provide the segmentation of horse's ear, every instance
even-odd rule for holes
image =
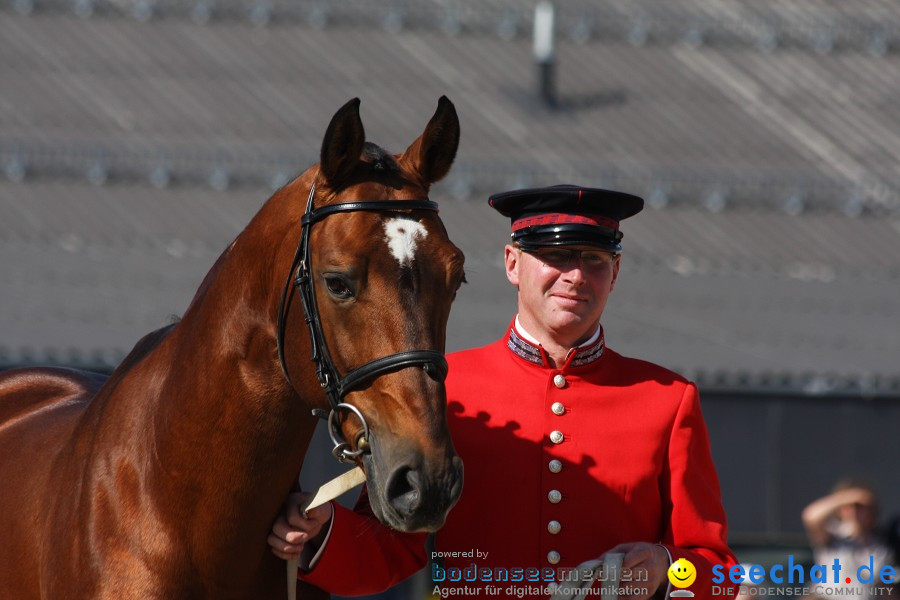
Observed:
[[[334,115],[328,127],[324,136],[320,153],[320,167],[322,173],[331,186],[335,187],[339,186],[341,181],[352,171],[359,161],[365,142],[365,134],[362,122],[359,115],[360,98],[354,98],[341,107]]]
[[[453,103],[444,95],[439,100],[437,109],[421,136],[411,144],[404,154],[410,165],[418,172],[425,183],[430,184],[439,180],[447,174],[454,160],[458,147],[460,135],[460,129],[459,120]]]

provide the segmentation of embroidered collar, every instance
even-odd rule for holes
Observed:
[[[542,347],[525,331],[517,331],[517,321],[510,326],[507,347],[518,356],[528,361],[542,366],[549,367],[549,362]],[[605,346],[605,340],[601,326],[597,333],[584,345],[571,349],[561,370],[571,367],[578,367],[590,364],[598,360],[602,357]]]

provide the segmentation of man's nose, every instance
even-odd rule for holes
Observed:
[[[568,261],[561,271],[565,280],[575,283],[580,283],[586,279],[582,261],[580,254],[575,253]]]

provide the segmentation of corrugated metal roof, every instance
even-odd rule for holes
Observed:
[[[564,36],[583,41],[598,37],[628,40],[633,43],[670,42],[752,44],[768,50],[785,45],[808,47],[820,53],[847,47],[881,53],[897,41],[898,19],[891,0],[858,0],[851,5],[837,0],[798,3],[787,0],[771,0],[749,3],[738,0],[672,0],[662,3],[651,0],[571,0],[557,4],[559,28]],[[201,24],[223,20],[243,20],[257,25],[299,23],[314,27],[377,27],[392,32],[410,28],[448,33],[496,34],[508,39],[530,33],[535,2],[531,0],[392,0],[388,1],[354,0],[193,0],[9,0],[8,5],[21,15],[60,10],[85,17],[95,15],[127,16],[144,22],[155,18],[188,19]]]
[[[289,25],[260,28],[238,20],[203,26],[188,20],[139,21],[117,17],[80,18],[56,11],[27,17],[5,12],[0,20],[0,74],[6,82],[0,105],[0,161],[10,173],[64,175],[199,182],[209,179],[283,181],[286,168],[314,160],[322,128],[335,108],[354,95],[364,95],[363,118],[378,123],[383,143],[399,149],[421,127],[411,115],[429,115],[437,96],[447,92],[456,103],[464,122],[463,144],[454,177],[459,194],[564,178],[606,182],[668,197],[670,201],[699,202],[711,195],[728,201],[821,204],[829,209],[898,208],[898,140],[900,63],[894,56],[876,57],[857,52],[828,56],[798,49],[767,53],[741,47],[635,46],[624,42],[560,43],[557,77],[561,110],[548,110],[536,99],[529,41],[482,36],[450,36],[427,30],[391,34],[378,29],[317,29]]]
[[[735,2],[576,2],[560,10],[563,25],[575,14],[595,18],[591,41],[578,44],[561,35],[557,77],[561,109],[547,109],[536,98],[528,37],[498,33],[499,22],[515,13],[521,29],[530,17],[525,2],[365,4],[268,2],[273,19],[264,28],[244,18],[257,3],[217,2],[209,22],[191,17],[198,3],[150,2],[157,18],[147,22],[129,17],[140,3],[95,2],[92,18],[73,17],[66,3],[36,2],[30,14],[21,0],[0,11],[0,184],[0,362],[54,361],[112,365],[144,333],[183,311],[206,271],[274,187],[315,161],[324,128],[337,107],[358,94],[370,139],[399,152],[421,131],[441,93],[450,95],[462,119],[463,139],[455,170],[435,191],[451,236],[467,254],[468,281],[451,316],[450,348],[486,343],[501,334],[514,310],[515,294],[503,276],[500,259],[508,225],[482,203],[487,193],[512,187],[566,181],[615,187],[646,195],[649,209],[626,224],[624,273],[604,318],[611,347],[674,367],[710,384],[895,393],[900,389],[897,328],[900,299],[900,150],[900,56],[849,44],[859,32],[894,31],[900,12],[893,3],[872,0],[847,8],[843,3]],[[782,32],[778,49],[741,36],[756,24]],[[844,36],[832,52],[799,38],[832,29]],[[430,20],[424,6],[436,14],[459,8],[461,35]],[[701,45],[673,35],[687,24],[704,23]],[[402,31],[384,25],[390,8],[408,11]],[[628,38],[635,23],[648,25],[648,40]],[[312,10],[330,10],[327,22],[307,24]]]

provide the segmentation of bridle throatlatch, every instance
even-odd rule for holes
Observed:
[[[443,353],[433,350],[410,350],[389,355],[370,361],[342,376],[338,373],[327,347],[316,302],[314,280],[311,275],[310,232],[312,225],[335,213],[361,211],[386,212],[416,210],[438,211],[438,204],[428,200],[368,201],[364,200],[328,205],[313,209],[315,186],[314,182],[310,189],[306,209],[301,221],[301,235],[279,303],[276,337],[278,354],[282,370],[289,384],[294,387],[288,371],[284,351],[286,320],[292,279],[305,313],[305,320],[309,330],[312,350],[311,360],[315,363],[317,378],[330,402],[330,413],[317,409],[312,410],[314,415],[327,419],[329,434],[334,445],[332,453],[341,462],[356,458],[369,451],[369,429],[364,417],[357,407],[343,401],[346,394],[369,383],[384,374],[420,365],[431,378],[442,383],[446,377],[448,366]],[[339,415],[341,411],[351,412],[361,421],[363,430],[357,441],[357,449],[353,451],[339,428]]]

